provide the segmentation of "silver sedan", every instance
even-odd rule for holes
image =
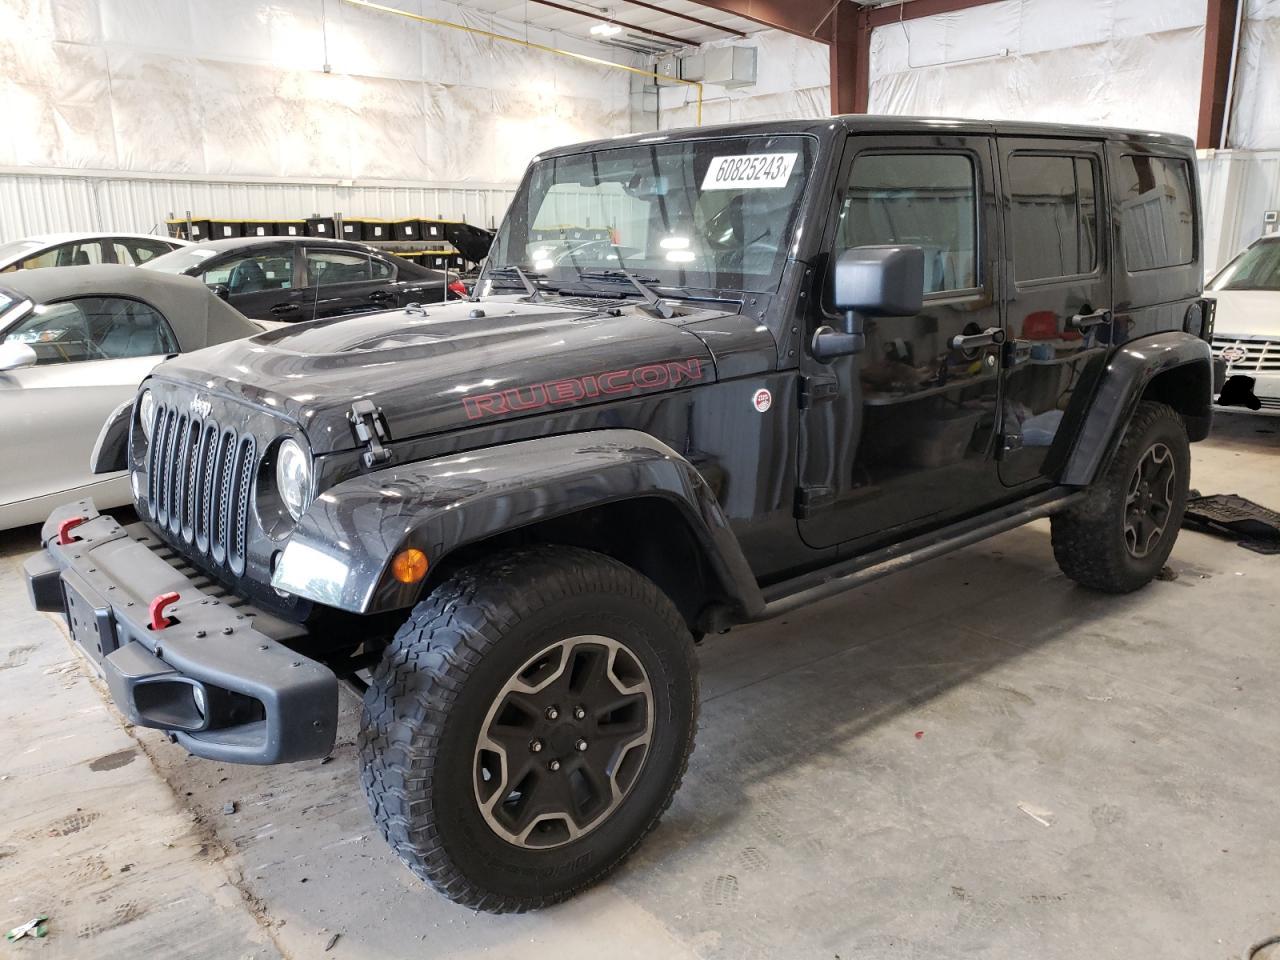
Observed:
[[[0,276],[0,529],[42,521],[56,504],[91,495],[101,509],[132,501],[126,474],[103,477],[90,474],[89,459],[95,440],[108,415],[131,396],[154,366],[170,356],[255,334],[275,325],[249,320],[209,291],[198,279],[105,265],[19,272]]]

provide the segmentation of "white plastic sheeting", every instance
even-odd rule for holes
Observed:
[[[185,175],[504,183],[516,180],[532,154],[551,145],[629,132],[629,73],[331,0],[26,0],[0,4],[0,100],[5,106],[5,135],[0,140],[0,166],[116,170]],[[383,0],[411,12],[618,61],[617,50],[493,18],[445,0]]]
[[[702,123],[709,124],[800,117],[821,117],[830,115],[829,58],[827,45],[774,30],[765,30],[751,35],[745,40],[714,41],[700,46],[699,51],[727,46],[755,47],[757,51],[757,83],[739,88],[724,88],[709,83],[704,86]],[[693,126],[696,122],[696,95],[692,87],[677,85],[660,88],[658,121],[661,129]]]
[[[1233,110],[1229,132],[1229,142],[1232,147],[1256,150],[1280,150],[1280,0],[1246,0],[1233,97]]]
[[[1211,277],[1233,257],[1264,232],[1264,213],[1269,210],[1280,210],[1280,151],[1259,152],[1226,150],[1203,152],[1198,163],[1201,191],[1204,228],[1204,257],[1206,277]]]
[[[1195,135],[1203,58],[1205,2],[1201,0],[1005,0],[965,10],[876,27],[871,40],[869,111],[873,113],[1086,123],[1134,127]]]

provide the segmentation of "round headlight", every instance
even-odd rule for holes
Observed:
[[[138,401],[139,421],[144,437],[150,442],[155,414],[155,403],[154,398],[150,390],[144,390]]]
[[[309,504],[311,485],[311,463],[306,451],[293,439],[286,439],[280,446],[277,456],[276,469],[276,485],[279,496],[294,520],[298,520]]]

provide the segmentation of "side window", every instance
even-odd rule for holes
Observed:
[[[1013,154],[1009,163],[1013,262],[1016,281],[1030,281],[1087,274],[1097,268],[1098,228],[1096,193],[1097,174],[1095,162],[1089,157],[1034,154]]]
[[[1189,165],[1179,159],[1126,154],[1120,158],[1117,177],[1118,197],[1127,270],[1134,272],[1189,264],[1195,259],[1195,221]]]
[[[149,305],[130,299],[114,297],[85,297],[39,307],[4,337],[4,342],[24,342],[37,353],[37,364],[46,364],[162,355],[179,352],[176,340],[165,318]]]
[[[379,258],[372,258],[371,262],[372,274],[372,279],[376,281],[391,281],[395,279],[396,273],[396,269],[394,265],[388,261],[383,260]]]
[[[174,249],[162,241],[154,240],[131,239],[126,241],[132,254],[132,261],[139,264],[169,252]],[[123,258],[118,256],[119,262],[127,262]]]
[[[970,289],[978,286],[976,173],[971,158],[964,154],[925,153],[877,154],[860,154],[853,163],[836,242],[836,253],[853,246],[896,243],[919,245],[925,252],[925,294]]]
[[[293,259],[290,250],[236,257],[223,261],[202,273],[202,280],[207,285],[225,284],[232,295],[287,289],[292,288],[293,270]]]
[[[138,261],[133,250],[122,241],[118,240],[111,242],[111,248],[115,258],[115,263],[123,265],[136,265]]]
[[[371,279],[371,259],[368,255],[347,252],[307,250],[307,272],[310,286],[323,286],[344,283],[367,281]]]
[[[83,242],[64,244],[55,248],[57,256],[56,265],[61,266],[96,265],[104,262],[103,253],[100,242],[95,240]]]
[[[20,265],[21,269],[32,269],[57,266],[59,265],[59,250],[63,248],[52,248],[22,261]]]

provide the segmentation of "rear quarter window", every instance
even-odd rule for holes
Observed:
[[[1195,212],[1189,164],[1184,159],[1142,155],[1124,155],[1120,157],[1117,181],[1119,206],[1126,264],[1129,273],[1186,265],[1195,260]]]

